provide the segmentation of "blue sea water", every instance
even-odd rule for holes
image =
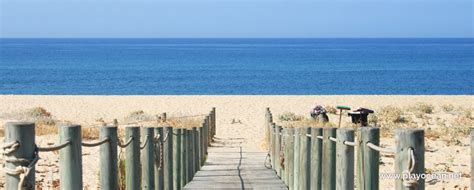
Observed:
[[[339,94],[474,94],[474,38],[453,39],[0,39],[0,94],[70,94],[117,95],[208,94],[293,94],[304,95]]]

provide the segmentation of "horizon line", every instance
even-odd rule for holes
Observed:
[[[474,39],[474,36],[456,37],[453,36],[449,37],[1,37],[0,35],[0,39]]]

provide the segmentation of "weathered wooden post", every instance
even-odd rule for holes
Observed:
[[[196,167],[194,166],[195,152],[194,143],[195,145],[194,136],[194,132],[192,128],[188,130],[188,137],[189,139],[188,144],[189,148],[188,167],[188,181],[190,181],[192,180],[194,176],[195,170]]]
[[[212,137],[212,141],[214,137],[215,137],[216,133],[216,109],[214,106],[212,109],[213,116],[212,119],[213,126]]]
[[[167,116],[166,112],[163,112],[161,115],[161,120],[162,122],[166,122],[167,120]]]
[[[165,126],[165,132],[164,153],[164,161],[163,159],[164,167],[164,189],[167,190],[173,190],[173,139],[173,129],[171,126],[167,126],[166,128]]]
[[[322,147],[323,143],[322,139],[319,139],[318,136],[323,136],[322,128],[311,128],[311,178],[310,182],[311,181],[310,185],[312,190],[321,190],[322,180]]]
[[[154,158],[154,128],[150,127],[143,127],[142,129],[142,133],[144,137],[143,145],[144,146],[140,147],[143,151],[141,154],[141,167],[142,175],[141,173],[142,179],[142,189],[153,190],[155,189],[155,185]]]
[[[311,131],[309,127],[302,127],[304,128],[300,128],[300,184],[300,188],[298,189],[303,190],[307,189],[310,190],[310,182],[311,169],[310,171],[311,165],[311,138],[306,135],[310,135]]]
[[[290,190],[292,190],[294,185],[294,143],[295,142],[294,139],[295,132],[294,128],[289,128],[287,129],[288,139],[288,145],[287,143],[288,150],[288,154],[287,158],[288,166],[287,172],[288,178],[288,186]]]
[[[270,152],[270,157],[272,169],[276,171],[276,160],[275,156],[276,156],[275,150],[276,136],[275,130],[276,128],[276,124],[272,122],[270,131],[271,135]]]
[[[160,128],[155,128],[155,133],[159,135],[160,135],[159,139],[157,143],[157,147],[155,147],[155,156],[157,157],[155,160],[154,168],[155,176],[155,189],[158,190],[163,190],[164,188],[164,165],[163,161],[164,153],[163,146],[162,146],[164,142],[163,141],[165,137],[165,133],[162,127],[158,127]]]
[[[180,129],[182,138],[181,139],[181,165],[180,163],[181,167],[180,173],[181,177],[181,182],[182,188],[188,182],[187,179],[187,155],[188,151],[187,146],[188,141],[187,136],[187,130],[183,128],[184,129]]]
[[[192,133],[193,131],[189,129],[186,129],[186,153],[186,183],[189,183],[193,178],[193,170],[194,172],[193,162],[192,162],[194,158],[193,151],[192,147],[193,143]]]
[[[281,169],[281,173],[282,173],[280,178],[281,178],[285,185],[288,185],[287,182],[288,177],[287,172],[288,165],[287,164],[287,150],[288,145],[287,138],[288,137],[287,133],[287,129],[288,128],[284,127],[282,129],[281,141],[283,149],[280,151],[283,152],[283,161]]]
[[[270,112],[270,108],[267,107],[265,111],[265,143],[268,144],[270,143],[270,126],[272,122]]]
[[[277,174],[277,176],[281,177],[281,173],[280,168],[281,168],[280,163],[280,158],[279,160],[280,154],[281,142],[281,137],[280,132],[281,126],[277,125],[276,125],[274,129],[275,129],[274,133],[275,141],[274,152],[275,152],[274,156],[275,160],[275,165],[274,169]]]
[[[199,130],[200,131],[199,135],[200,133],[200,146],[201,154],[200,165],[203,166],[204,164],[205,158],[206,156],[205,143],[206,145],[205,140],[206,142],[205,137],[205,132],[206,134],[205,127],[205,123],[203,123]]]
[[[294,166],[294,171],[293,169],[294,176],[293,185],[293,189],[298,190],[299,188],[300,182],[299,178],[301,174],[300,173],[300,153],[299,155],[300,147],[300,133],[301,135],[299,128],[294,128],[294,160],[293,158]]]
[[[474,188],[474,177],[473,178],[472,176],[474,176],[474,132],[474,128],[471,128],[471,183],[471,188]]]
[[[367,145],[369,142],[378,146],[379,144],[379,139],[380,135],[379,128],[369,127],[362,127],[357,130],[357,143],[358,147],[357,154],[357,177],[358,183],[357,188],[375,190],[379,189],[379,152],[371,149]]]
[[[140,176],[141,172],[140,171],[140,128],[136,126],[129,126],[125,128],[125,142],[131,141],[131,143],[125,148],[126,156],[125,172],[126,176],[126,189],[130,190],[139,189],[141,188],[140,181],[141,183]]]
[[[181,188],[181,179],[180,173],[181,165],[181,156],[180,158],[181,148],[180,146],[181,142],[181,130],[176,128],[174,128],[173,131],[173,189],[176,190],[180,190]]]
[[[201,159],[202,155],[201,146],[200,131],[200,127],[193,127],[193,131],[195,131],[195,145],[196,159],[194,160],[195,164],[195,174],[201,167]]]
[[[29,161],[34,160],[37,155],[35,153],[35,124],[28,122],[8,122],[5,126],[5,137],[4,141],[5,143],[4,147],[8,147],[10,151],[7,153],[5,153],[5,159],[25,159]],[[17,190],[19,186],[20,180],[20,175],[8,175],[7,173],[5,180],[5,188],[8,190]],[[26,189],[35,189],[35,167],[32,167],[29,172],[27,176],[25,176],[22,187]],[[6,161],[5,168],[9,170],[15,170],[17,166],[21,166],[28,167],[28,163],[20,162],[10,162]]]
[[[322,189],[327,190],[332,190],[336,189],[336,147],[335,142],[331,141],[330,137],[336,138],[336,128],[331,128],[327,127],[329,128],[323,128],[323,161],[322,165],[324,169],[322,171]]]
[[[336,148],[337,152],[336,159],[336,189],[354,189],[354,147],[345,144],[345,142],[354,142],[354,130],[352,129],[339,128],[337,131],[337,143]]]
[[[59,187],[63,190],[82,190],[83,186],[82,169],[82,152],[81,125],[67,125],[61,126],[59,131],[60,137],[60,144],[67,143],[65,142],[70,141],[69,145],[59,150],[59,160],[60,170],[59,168],[61,186]]]
[[[100,140],[108,138],[108,142],[100,145],[100,188],[102,190],[115,190],[119,189],[118,182],[118,164],[117,149],[118,143],[117,130],[117,126],[105,126],[100,128]]]
[[[425,184],[424,178],[417,179],[412,175],[420,175],[424,174],[424,129],[396,129],[395,132],[396,152],[395,159],[395,172],[403,175],[402,179],[396,179],[396,190],[424,190]]]

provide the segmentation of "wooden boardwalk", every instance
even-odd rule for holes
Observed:
[[[266,152],[245,152],[239,144],[240,139],[222,139],[216,138],[216,142],[208,150],[208,157],[206,163],[196,174],[192,181],[184,187],[185,190],[200,189],[288,189],[284,183],[277,176],[273,170],[269,169],[264,166],[264,161],[267,154]]]

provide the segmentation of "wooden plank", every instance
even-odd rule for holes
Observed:
[[[401,174],[408,171],[411,166],[412,162],[409,155],[412,149],[413,150],[414,156],[414,166],[413,171],[408,174],[417,174],[419,175],[424,174],[424,129],[396,129],[395,132],[396,145],[395,166],[395,172]],[[424,190],[425,184],[424,186],[425,180],[422,178],[417,179],[414,178],[410,179],[396,179],[396,190]],[[410,181],[415,182],[410,185]]]
[[[266,154],[265,152],[246,152],[240,148],[222,147],[209,147],[209,154],[205,164],[196,174],[193,180],[184,187],[185,190],[190,190],[197,189],[201,190],[216,189],[274,189],[287,189],[287,188],[271,169],[266,168],[262,163],[265,158]]]
[[[357,143],[358,147],[357,154],[357,179],[358,183],[357,187],[361,187],[362,189],[366,189],[375,190],[379,189],[379,161],[380,155],[378,151],[374,151],[370,149],[367,145],[368,141],[376,145],[379,145],[380,129],[372,127],[362,127],[357,130]]]
[[[328,137],[332,137],[336,138],[336,128],[331,128],[327,127],[329,128],[323,128],[323,160],[322,167],[323,165],[322,176],[322,189],[327,190],[332,190],[336,189],[336,171],[335,173],[336,165],[336,147],[335,142],[331,141]]]
[[[312,190],[321,190],[322,180],[322,147],[323,143],[321,139],[317,138],[317,136],[321,136],[323,135],[322,128],[311,128],[311,177],[311,181],[310,185]]]
[[[9,158],[13,159],[17,158],[21,158],[29,160],[33,160],[35,156],[35,124],[28,122],[8,122],[5,126],[5,137],[4,141],[6,144],[9,143],[19,142],[19,146],[16,150],[9,154],[5,155],[5,158]],[[6,175],[5,186],[7,190],[17,190],[19,186],[20,178],[16,175]],[[26,189],[35,189],[35,170],[33,166],[28,176],[25,177],[22,188],[23,187]],[[6,162],[5,167],[11,170],[15,170],[16,166],[23,166],[27,167],[28,163]]]
[[[82,190],[83,186],[82,169],[82,152],[81,125],[66,125],[60,127],[59,136],[60,134],[60,145],[70,140],[70,144],[59,151],[59,168],[61,186],[59,187],[63,190]]]
[[[352,129],[339,128],[337,131],[337,142],[336,148],[337,152],[336,159],[336,189],[341,190],[354,190],[354,147],[343,144],[347,141],[350,142],[354,142],[354,130]]]

